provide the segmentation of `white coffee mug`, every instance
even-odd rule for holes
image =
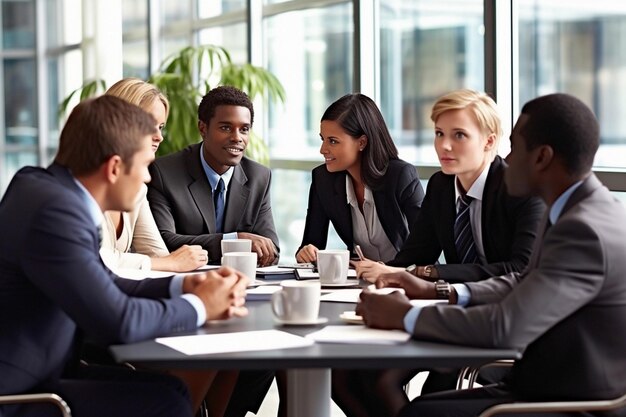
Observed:
[[[301,281],[296,281],[288,280],[281,282],[281,290],[272,294],[271,301],[272,310],[275,315],[280,321],[301,323],[314,322],[318,317],[319,312],[321,287],[319,282]]]
[[[231,267],[247,276],[252,282],[254,281],[256,276],[257,254],[254,252],[230,252],[222,255],[222,265]]]
[[[347,280],[349,265],[349,260],[350,252],[347,250],[319,250],[317,254],[317,264],[319,272],[320,281],[322,285],[329,284],[345,284]]]
[[[234,252],[251,252],[252,246],[252,241],[249,239],[225,239],[221,241],[221,245],[222,255],[227,253]]]

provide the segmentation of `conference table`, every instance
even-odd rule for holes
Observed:
[[[476,366],[502,359],[520,359],[521,353],[513,349],[489,349],[411,340],[405,343],[389,345],[367,344],[316,343],[305,347],[269,350],[193,355],[187,355],[152,340],[137,343],[111,346],[111,352],[116,360],[158,369],[224,369],[255,370],[276,369],[287,370],[288,416],[293,417],[330,417],[331,369],[435,368],[440,367],[460,368],[468,366]],[[211,323],[192,333],[197,335],[254,331],[275,329],[302,336],[322,328],[327,325],[350,325],[343,322],[339,317],[342,312],[354,310],[355,303],[321,302],[320,316],[328,318],[328,322],[318,326],[283,326],[276,323],[273,317],[269,301],[248,301],[249,315],[244,318],[238,318],[218,323]]]

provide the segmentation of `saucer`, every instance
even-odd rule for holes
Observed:
[[[339,315],[340,319],[347,323],[352,324],[363,324],[363,318],[355,313],[355,311],[346,311]]]
[[[280,325],[289,326],[312,326],[322,324],[324,324],[328,322],[328,318],[324,317],[319,317],[311,321],[292,321],[282,320],[278,318],[274,317],[275,322]]]

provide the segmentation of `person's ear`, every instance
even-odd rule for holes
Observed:
[[[120,176],[124,168],[122,158],[118,155],[113,155],[103,164],[104,174],[107,181],[112,184],[116,182]]]
[[[493,151],[496,144],[496,134],[494,133],[490,133],[486,138],[485,146],[484,148],[485,152],[491,152]]]
[[[359,151],[363,151],[367,145],[368,144],[368,140],[367,136],[363,135],[358,139],[359,145]]]
[[[537,167],[539,171],[543,171],[547,169],[551,164],[554,159],[554,151],[552,147],[548,145],[539,145],[534,151],[534,163],[536,167]]]
[[[205,122],[201,120],[199,120],[198,123],[198,128],[202,138],[204,139],[207,130],[207,126]]]

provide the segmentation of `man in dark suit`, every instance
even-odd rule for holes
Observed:
[[[77,351],[83,335],[104,345],[134,342],[176,332],[194,330],[209,318],[216,319],[245,315],[245,290],[248,279],[227,268],[202,274],[141,281],[122,279],[106,268],[99,257],[99,227],[105,210],[122,211],[132,209],[141,186],[149,180],[148,166],[152,161],[151,137],[156,129],[154,120],[148,113],[116,97],[104,96],[78,104],[71,114],[61,134],[59,150],[54,163],[46,169],[31,167],[22,168],[13,178],[0,204],[0,388],[0,395],[44,391],[56,392],[66,399],[75,416],[192,416],[191,405],[186,388],[174,377],[120,368],[86,367],[79,365]],[[0,416],[29,415],[37,410],[16,406],[0,406]],[[40,411],[36,415],[56,415]]]
[[[531,101],[525,105],[511,136],[511,146],[505,178],[509,193],[519,196],[538,195],[549,208],[541,224],[528,267],[523,273],[513,273],[478,282],[450,285],[444,281],[428,282],[405,272],[393,273],[382,277],[377,286],[402,286],[411,298],[447,298],[452,304],[413,309],[406,296],[396,293],[384,297],[364,291],[357,309],[369,327],[404,329],[420,339],[476,346],[518,348],[524,351],[522,359],[516,362],[508,378],[499,384],[466,391],[453,391],[419,397],[401,411],[400,416],[475,416],[487,407],[503,402],[550,400],[584,400],[616,398],[626,392],[626,338],[626,280],[623,272],[626,268],[626,212],[622,203],[615,199],[590,170],[599,144],[599,126],[590,109],[577,99],[566,94],[552,94]],[[610,415],[626,416],[625,409]]]
[[[221,258],[221,239],[252,239],[252,250],[258,254],[259,265],[264,266],[276,263],[278,259],[278,240],[273,221],[270,200],[270,169],[243,157],[249,138],[254,116],[252,104],[247,95],[234,87],[222,86],[211,90],[203,98],[198,109],[198,126],[203,143],[192,145],[177,153],[157,159],[150,168],[152,179],[149,185],[148,198],[155,219],[166,245],[172,250],[184,244],[200,245],[209,252],[209,262],[219,263]],[[223,198],[223,203],[218,202],[218,197]],[[222,209],[215,207],[222,204]]]

